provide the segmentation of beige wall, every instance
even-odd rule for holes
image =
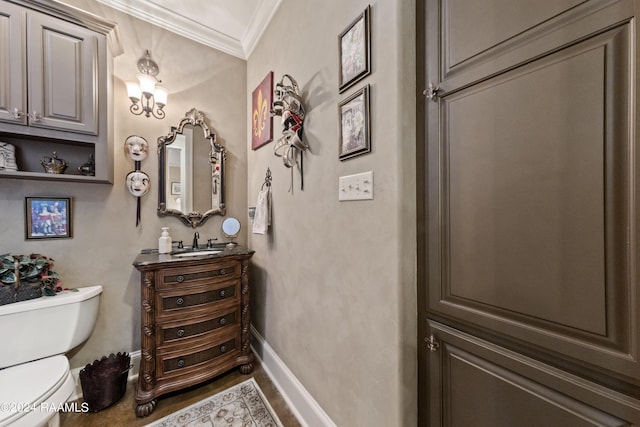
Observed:
[[[250,109],[252,91],[272,69],[276,83],[284,73],[292,75],[300,85],[306,106],[305,137],[311,147],[304,159],[304,191],[300,191],[300,174],[294,173],[294,194],[289,193],[290,172],[273,153],[274,142],[255,151],[248,152],[248,204],[253,207],[268,166],[272,171],[273,225],[268,235],[249,235],[249,242],[254,251],[253,325],[338,426],[408,426],[416,424],[416,397],[415,210],[415,70],[414,1],[380,0],[372,2],[372,74],[341,95],[338,91],[337,35],[368,5],[366,0],[328,0],[321,3],[284,1],[247,63],[247,102]],[[343,162],[338,160],[337,104],[367,83],[371,85],[372,152]],[[374,201],[338,202],[338,176],[374,170]],[[281,134],[282,126],[279,118],[274,119],[276,141]],[[250,122],[246,137],[250,142]]]
[[[196,107],[206,114],[212,131],[227,148],[228,213],[242,219],[246,218],[246,99],[246,62],[178,36],[105,7],[94,1],[75,0],[66,2],[118,23],[125,54],[114,59],[114,133],[115,185],[71,183],[2,179],[0,185],[0,253],[42,253],[55,259],[55,268],[69,288],[101,283],[104,288],[96,330],[87,342],[72,354],[71,367],[79,367],[111,352],[140,350],[139,331],[139,275],[131,263],[142,248],[156,247],[161,226],[169,226],[172,237],[191,242],[193,231],[174,218],[160,218],[156,215],[158,170],[156,150],[156,137],[167,133],[191,107]],[[24,196],[73,196],[74,208],[74,238],[62,240],[24,241]],[[135,62],[148,48],[160,67],[160,76],[170,93],[164,120],[130,115],[128,100],[123,80],[136,78]],[[135,167],[123,150],[124,140],[131,134],[141,135],[150,142],[151,152],[140,168],[151,176],[152,191],[141,200],[142,222],[140,228],[135,226],[136,201],[124,186],[125,175]],[[215,217],[198,229],[202,239],[220,235],[221,217]],[[66,325],[43,325],[43,329],[64,327]],[[246,233],[239,240],[246,243]]]

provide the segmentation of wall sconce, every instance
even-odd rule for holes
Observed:
[[[167,90],[163,87],[155,85],[162,82],[157,77],[159,68],[156,62],[152,60],[148,49],[144,56],[139,59],[137,63],[137,67],[140,72],[137,76],[138,82],[127,81],[125,83],[127,87],[127,92],[132,104],[130,108],[131,113],[135,115],[141,115],[144,111],[146,118],[152,115],[158,119],[163,119],[165,116],[163,109],[166,105],[168,96]]]

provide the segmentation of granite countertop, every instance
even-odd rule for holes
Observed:
[[[157,249],[146,249],[142,251],[137,256],[133,263],[136,268],[141,268],[163,264],[169,264],[192,261],[200,261],[204,259],[217,258],[222,258],[230,256],[237,256],[244,257],[253,255],[254,251],[239,244],[232,248],[223,247],[211,249],[209,253],[203,253],[202,255],[184,256],[174,256],[181,254],[186,254],[190,252],[204,252],[208,249],[201,249],[197,251],[185,250],[177,250],[168,254],[159,254]]]

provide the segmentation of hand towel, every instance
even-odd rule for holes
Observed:
[[[255,214],[253,222],[253,234],[265,234],[271,222],[271,197],[270,188],[260,191],[257,198]]]

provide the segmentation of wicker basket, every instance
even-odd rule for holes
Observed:
[[[103,356],[101,360],[96,360],[91,364],[86,365],[80,372],[79,375],[83,392],[83,399],[88,405],[90,411],[96,412],[106,408],[112,405],[122,398],[126,391],[128,372],[131,367],[129,354],[125,353],[111,354],[109,357]]]

